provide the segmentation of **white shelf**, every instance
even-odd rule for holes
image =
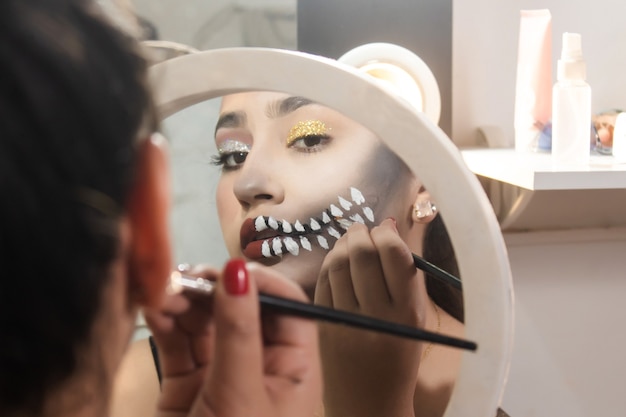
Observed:
[[[482,176],[530,190],[570,190],[613,189],[626,188],[626,164],[617,164],[612,156],[592,155],[589,166],[579,166],[558,169],[553,167],[550,154],[544,153],[530,154],[519,153],[512,149],[467,149],[461,151],[463,157],[470,170],[476,174]]]

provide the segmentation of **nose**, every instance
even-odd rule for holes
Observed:
[[[280,180],[280,173],[270,155],[261,156],[250,151],[243,165],[239,170],[238,175],[234,183],[234,194],[242,206],[247,209],[259,204],[266,203],[278,204],[284,200],[284,187]]]

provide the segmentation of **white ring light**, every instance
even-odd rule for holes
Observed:
[[[465,319],[465,338],[479,343],[477,352],[464,352],[460,371],[445,416],[450,417],[494,417],[503,392],[512,348],[513,318],[512,282],[507,254],[499,226],[487,197],[477,179],[467,168],[459,152],[442,130],[423,114],[417,112],[396,95],[390,93],[372,78],[345,64],[329,59],[299,52],[259,48],[227,48],[207,51],[166,61],[151,68],[150,81],[155,90],[158,109],[162,118],[205,100],[241,91],[279,91],[306,97],[337,110],[374,132],[419,176],[446,216],[446,223],[458,260],[464,287]]]
[[[355,67],[379,79],[386,81],[419,111],[426,113],[435,124],[439,123],[441,108],[441,97],[436,79],[429,67],[421,58],[411,51],[398,45],[389,43],[368,43],[355,48],[347,52],[338,59],[341,62]]]

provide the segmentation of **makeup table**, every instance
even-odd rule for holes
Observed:
[[[626,226],[626,164],[618,164],[612,156],[592,155],[588,166],[553,167],[550,153],[519,153],[512,149],[494,149],[463,149],[461,153],[470,170],[476,174],[483,184],[500,222],[502,230],[525,230],[597,227]]]

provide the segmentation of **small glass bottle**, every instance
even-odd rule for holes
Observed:
[[[554,164],[558,166],[569,165],[584,165],[589,163],[590,153],[591,96],[591,88],[585,80],[586,76],[586,66],[582,56],[581,39],[580,34],[565,32],[563,36],[562,54],[557,64],[557,81],[553,88],[552,103],[552,159]]]

